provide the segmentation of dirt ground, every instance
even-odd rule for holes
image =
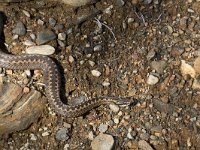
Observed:
[[[101,106],[80,117],[72,119],[50,114],[48,104],[41,117],[37,120],[26,130],[13,133],[1,138],[0,145],[1,149],[36,149],[91,149],[91,143],[94,139],[89,136],[92,134],[94,138],[100,134],[99,127],[102,124],[108,124],[108,128],[105,133],[113,136],[115,141],[113,149],[139,149],[138,144],[140,140],[145,140],[154,150],[173,149],[191,149],[196,150],[200,149],[200,95],[199,88],[194,88],[194,79],[190,77],[184,77],[181,71],[181,60],[185,60],[189,64],[193,64],[195,59],[200,55],[199,43],[200,33],[200,23],[199,19],[200,9],[200,2],[197,0],[178,0],[152,1],[149,5],[147,1],[123,1],[126,3],[121,5],[121,1],[107,0],[103,0],[94,5],[84,6],[76,9],[55,2],[45,3],[38,1],[11,4],[5,7],[4,11],[7,17],[7,23],[4,31],[7,45],[13,44],[13,38],[12,30],[18,20],[20,20],[26,25],[27,31],[26,36],[21,36],[15,41],[15,46],[10,52],[17,55],[23,52],[25,47],[22,43],[27,39],[31,33],[36,33],[44,28],[50,28],[56,33],[66,32],[67,36],[64,47],[60,46],[56,40],[50,42],[49,44],[56,48],[56,52],[51,56],[59,62],[63,69],[63,75],[65,78],[66,96],[73,97],[84,95],[95,97],[104,95],[109,96],[129,96],[133,97],[137,100],[136,104],[126,107],[120,107],[120,111],[116,113],[111,111],[108,106]],[[66,140],[57,140],[56,135],[60,128],[67,128],[69,138]],[[56,30],[49,25],[49,17],[56,19],[57,23],[65,27]],[[91,74],[91,70],[97,70],[102,73],[99,77],[95,77]],[[24,9],[32,15],[28,18],[23,12]],[[42,20],[44,24],[38,26],[38,20]],[[195,80],[199,81],[198,76]]]

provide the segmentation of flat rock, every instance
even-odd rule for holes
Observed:
[[[53,31],[46,29],[43,30],[37,33],[36,43],[39,45],[44,44],[53,40],[56,39],[56,35]]]
[[[28,127],[39,118],[39,117],[42,113],[43,109],[44,109],[46,100],[42,97],[40,93],[35,90],[30,90],[30,92],[28,93],[23,93],[23,88],[22,88],[17,85],[10,83],[4,83],[0,82],[0,131],[0,135],[2,134],[9,133],[17,131],[26,129]]]
[[[100,134],[96,137],[95,137],[91,144],[92,150],[111,150],[114,144],[114,139],[111,135],[105,134]]]
[[[36,54],[47,55],[51,55],[55,52],[55,48],[49,45],[41,45],[39,46],[33,46],[29,47],[25,50],[27,54]]]

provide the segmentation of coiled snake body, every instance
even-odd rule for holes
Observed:
[[[11,69],[16,69],[20,70],[31,69],[29,70],[39,69],[43,70],[43,73],[45,85],[46,95],[50,104],[54,108],[56,112],[64,116],[71,117],[75,117],[81,115],[95,107],[100,106],[98,105],[110,103],[112,102],[118,104],[128,105],[132,102],[132,98],[114,97],[100,97],[92,98],[74,105],[67,105],[62,102],[60,98],[60,76],[56,63],[50,58],[46,56],[40,55],[13,55],[4,53],[0,47],[0,67]],[[1,20],[1,15],[0,17],[0,22]],[[1,29],[1,24],[0,27]],[[1,37],[1,32],[0,35]]]

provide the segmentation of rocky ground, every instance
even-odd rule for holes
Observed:
[[[200,49],[199,45],[200,33],[200,22],[199,18],[200,10],[200,0],[173,1],[169,0],[162,1],[152,0],[137,1],[109,0],[103,0],[95,5],[84,6],[77,9],[53,2],[47,3],[43,1],[37,1],[11,4],[3,8],[7,21],[4,29],[5,41],[9,52],[18,55],[35,51],[53,57],[60,66],[66,90],[66,96],[71,98],[79,96],[130,96],[135,98],[135,103],[130,106],[123,107],[115,105],[101,106],[80,117],[71,119],[59,116],[50,108],[47,101],[38,119],[34,119],[32,124],[26,129],[9,134],[4,134],[0,139],[0,145],[2,149],[18,149],[22,150],[33,149],[62,149],[66,150],[81,149],[91,149],[96,150],[101,147],[105,146],[109,149],[141,149],[145,150],[182,149],[200,149],[200,85],[199,81],[200,65]],[[33,71],[11,70],[1,68],[1,81],[5,87],[8,81],[21,87],[23,92],[28,93],[32,90],[38,91],[44,94],[42,76],[42,72],[38,70]]]

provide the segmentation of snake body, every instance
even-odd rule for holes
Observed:
[[[105,104],[113,102],[113,103],[126,105],[130,104],[132,100],[130,98],[122,97],[101,97],[91,98],[87,100],[74,105],[67,105],[62,102],[60,98],[60,76],[58,68],[56,64],[52,59],[47,56],[39,55],[15,55],[7,54],[3,52],[0,50],[0,67],[19,70],[23,70],[28,69],[32,70],[37,69],[43,70],[43,74],[44,78],[46,95],[51,106],[54,107],[55,111],[60,114],[64,116],[70,117],[74,117],[79,116],[92,109],[93,108],[103,104]]]
[[[60,76],[58,68],[56,64],[50,57],[36,54],[37,55],[13,55],[5,53],[4,53],[2,49],[0,47],[0,67],[9,69],[24,70],[28,69],[31,70],[38,69],[43,70],[43,74],[44,78],[46,95],[50,104],[55,110],[58,114],[69,117],[74,117],[79,116],[92,109],[93,108],[103,104],[111,103],[111,102],[119,104],[123,104],[127,105],[131,103],[132,99],[131,98],[121,97],[101,97],[91,98],[87,100],[77,103],[73,105],[67,105],[62,102],[60,96]],[[3,16],[1,12],[0,15],[0,38],[3,31]]]

